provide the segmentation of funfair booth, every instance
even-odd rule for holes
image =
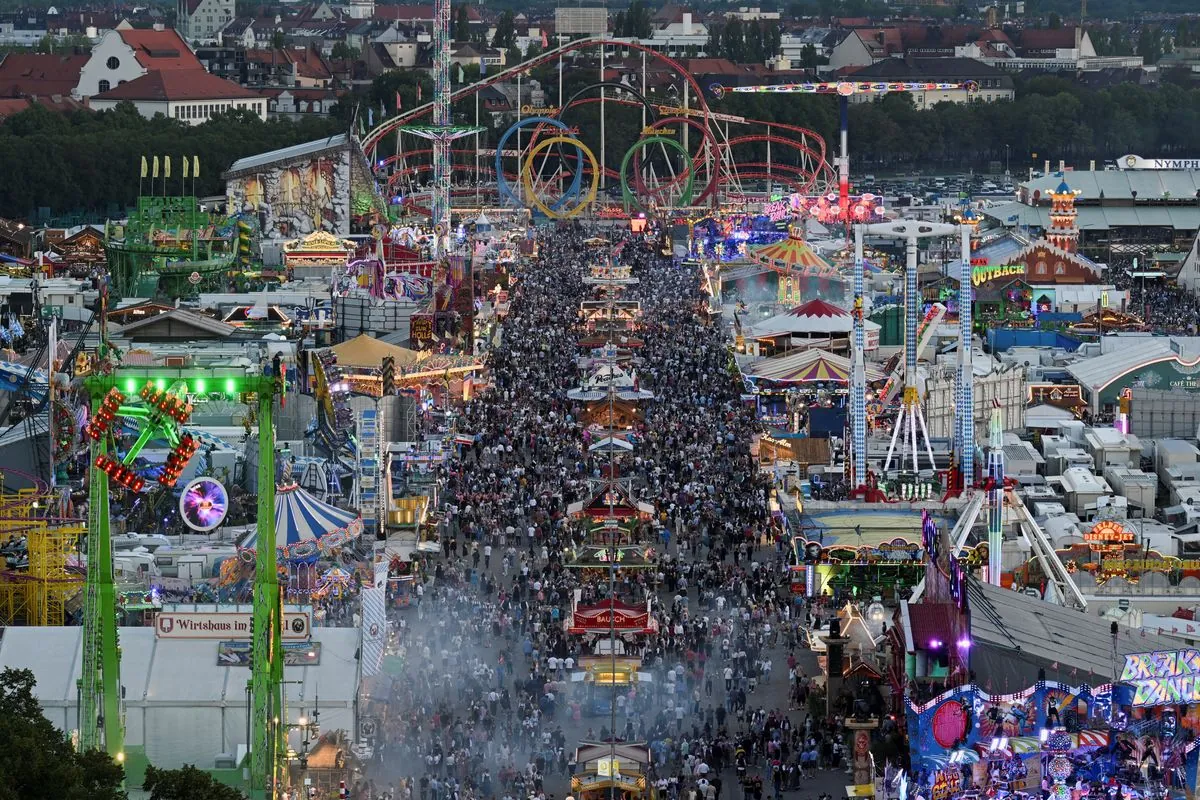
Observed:
[[[941,800],[988,797],[1038,800],[1048,790],[1051,800],[1139,800],[1143,798],[1193,797],[1196,786],[1200,705],[1200,650],[1185,649],[1123,655],[1119,681],[1095,687],[1043,680],[1018,693],[993,695],[972,684],[957,687],[923,704],[907,703],[907,719],[913,772],[924,796]]]

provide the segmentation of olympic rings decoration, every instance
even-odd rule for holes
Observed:
[[[532,124],[547,125],[557,128],[565,136],[569,131],[569,127],[561,120],[550,117],[538,116],[540,117],[529,117],[519,120],[509,127],[501,137],[496,147],[495,164],[497,186],[501,201],[507,200],[519,205],[520,201],[511,191],[508,181],[504,176],[502,160],[505,147],[511,136],[521,128]],[[579,198],[582,186],[582,169],[575,169],[571,184],[566,189],[563,195],[549,206],[554,209],[560,208],[570,200]],[[576,158],[581,161],[583,157],[583,149],[577,148],[579,154]]]
[[[550,219],[570,219],[576,217],[595,201],[599,186],[600,171],[598,162],[592,151],[580,141],[572,137],[563,135],[548,138],[536,144],[526,157],[520,173],[527,199],[540,211]],[[535,157],[556,144],[574,146],[580,151],[590,164],[591,170],[591,183],[587,194],[573,207],[566,210],[557,209],[546,203],[536,194],[533,184],[533,170]]]
[[[630,189],[627,172],[629,166],[635,154],[643,147],[650,144],[660,144],[673,148],[682,155],[686,166],[686,181],[679,205],[686,206],[691,204],[693,193],[693,170],[691,156],[679,142],[665,136],[649,136],[641,139],[632,146],[625,154],[620,169],[620,177],[623,199],[625,203],[634,205],[638,208],[644,210],[642,203]]]

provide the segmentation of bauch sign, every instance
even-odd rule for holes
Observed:
[[[249,639],[252,614],[240,612],[162,612],[157,615],[155,623],[156,636],[160,638],[199,639]],[[282,638],[290,640],[308,639],[311,634],[311,624],[308,612],[284,612],[282,626]]]

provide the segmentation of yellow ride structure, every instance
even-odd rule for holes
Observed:
[[[39,489],[22,489],[5,493],[0,473],[0,544],[14,538],[25,537],[28,556],[28,568],[16,569],[0,564],[0,625],[61,626],[65,624],[68,604],[80,593],[85,579],[82,573],[69,570],[70,558],[77,553],[86,529],[82,521],[66,520],[42,516],[57,508],[58,498]]]

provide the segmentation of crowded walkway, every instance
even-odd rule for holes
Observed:
[[[570,504],[588,498],[602,483],[610,456],[588,452],[579,422],[583,407],[566,396],[581,380],[576,365],[580,301],[593,296],[582,280],[598,253],[584,246],[588,231],[563,226],[543,238],[540,257],[518,267],[501,343],[490,355],[491,388],[475,397],[456,424],[459,431],[476,436],[442,472],[442,555],[428,564],[411,609],[393,612],[391,656],[405,664],[401,675],[376,683],[363,713],[379,722],[369,780],[353,788],[357,797],[434,800],[553,800],[567,796],[578,742],[616,738],[648,745],[652,760],[650,777],[661,797],[743,798],[765,791],[799,791],[814,798],[846,783],[839,720],[826,718],[815,658],[807,649],[807,632],[820,611],[792,603],[768,503],[769,486],[752,458],[753,409],[745,405],[719,321],[708,314],[697,272],[630,240],[620,253],[640,282],[629,291],[644,310],[636,374],[654,398],[643,403],[645,425],[636,447],[618,465],[637,500],[652,505],[656,568],[619,571],[614,591],[622,601],[650,605],[660,632],[628,642],[652,680],[618,693],[601,714],[570,677],[591,644],[563,627],[576,591],[586,600],[605,598],[612,591],[606,576],[586,578],[563,562],[571,546],[582,543],[586,531],[567,513]]]

